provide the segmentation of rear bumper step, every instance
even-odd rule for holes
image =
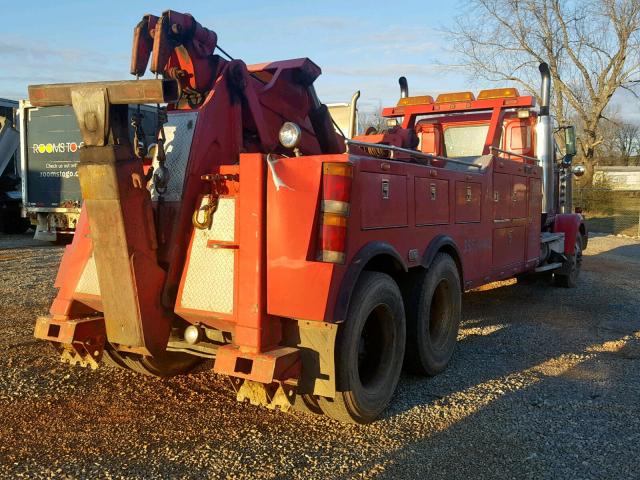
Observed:
[[[97,368],[102,356],[106,339],[105,321],[103,317],[95,317],[76,319],[55,318],[51,316],[44,316],[37,319],[34,334],[36,338],[52,342],[61,353],[61,361],[69,363],[73,365],[78,364],[84,367],[90,366],[93,370]]]
[[[297,381],[301,374],[301,365],[299,349],[292,347],[282,347],[259,353],[244,352],[234,345],[226,345],[218,349],[214,369],[215,373],[222,374],[266,384],[270,384],[276,381]]]

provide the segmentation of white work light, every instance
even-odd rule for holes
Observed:
[[[201,332],[199,327],[195,325],[190,325],[185,329],[184,334],[184,340],[188,343],[193,345],[199,342],[201,338]]]
[[[290,149],[297,147],[299,143],[301,135],[301,131],[300,127],[296,124],[292,122],[285,122],[282,126],[279,132],[279,140],[283,147]]]

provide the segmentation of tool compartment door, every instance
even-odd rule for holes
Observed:
[[[363,205],[361,211],[361,225],[363,229],[399,227],[408,225],[407,198],[407,177],[403,175],[366,172],[362,172],[361,176]]]
[[[525,231],[525,226],[513,226],[515,227],[495,228],[493,234],[493,265],[496,270],[502,269],[522,263],[524,259]]]
[[[436,225],[449,223],[449,181],[445,180],[420,177],[415,177],[415,205],[416,225]]]
[[[455,181],[455,188],[456,197],[455,214],[456,223],[471,223],[480,222],[481,218],[481,207],[482,187],[481,183],[466,181]]]
[[[516,175],[512,175],[511,190],[511,218],[515,219],[526,218],[528,209],[527,200],[527,177]]]
[[[511,188],[512,189],[510,176],[508,174],[498,173],[494,173],[493,180],[493,210],[494,220],[506,220],[510,219]]]

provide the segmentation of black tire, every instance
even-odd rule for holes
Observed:
[[[397,385],[401,371],[404,354],[406,332],[403,301],[399,288],[391,277],[382,273],[364,271],[361,276],[352,296],[346,321],[340,326],[336,343],[335,363],[337,392],[334,399],[318,397],[318,402],[323,412],[328,416],[341,422],[356,423],[369,423],[378,418],[389,404]]]
[[[147,357],[140,355],[122,352],[118,352],[118,358],[122,359],[125,367],[135,372],[151,376],[160,377],[170,377],[188,373],[197,367],[204,359],[196,356],[178,352],[165,352],[161,355],[152,357]]]
[[[310,394],[299,394],[294,405],[294,410],[298,411],[302,413],[313,415],[322,415],[323,412],[318,402],[318,398],[314,395]]]
[[[447,366],[454,352],[458,334],[461,312],[461,290],[459,273],[455,262],[451,256],[440,252],[435,258],[427,270],[423,270],[416,274],[409,281],[413,283],[405,290],[407,323],[407,344],[404,365],[406,371],[433,376],[443,371]]]
[[[559,272],[554,273],[553,278],[553,282],[555,286],[565,288],[574,288],[576,287],[582,264],[582,238],[579,232],[576,237],[574,248],[574,255],[567,255],[567,263],[561,268]]]
[[[120,369],[129,370],[129,368],[126,364],[124,360],[119,353],[110,346],[105,346],[103,353],[102,360],[105,366],[112,368]]]

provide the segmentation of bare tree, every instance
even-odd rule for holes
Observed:
[[[596,149],[597,161],[598,165],[611,165],[632,166],[636,165],[640,151],[640,126],[622,120],[616,113],[608,115],[608,121],[602,123],[600,130],[604,140],[602,144]]]
[[[587,169],[586,181],[591,181],[596,149],[603,141],[601,123],[612,96],[619,89],[627,89],[636,95],[634,87],[640,80],[640,0],[593,0],[575,1],[553,0],[469,0],[465,15],[458,18],[456,25],[450,33],[463,64],[470,68],[473,74],[494,81],[516,82],[537,96],[537,64],[544,61],[550,65],[554,95],[552,109],[559,124],[566,125],[569,118],[576,118],[578,122],[580,152]]]
[[[363,134],[370,128],[380,131],[387,128],[387,119],[383,118],[380,112],[381,108],[375,111],[358,111],[358,132]]]
[[[622,164],[628,166],[635,164],[634,157],[637,157],[638,153],[640,136],[640,128],[639,126],[627,123],[618,124],[614,135],[615,147]]]

